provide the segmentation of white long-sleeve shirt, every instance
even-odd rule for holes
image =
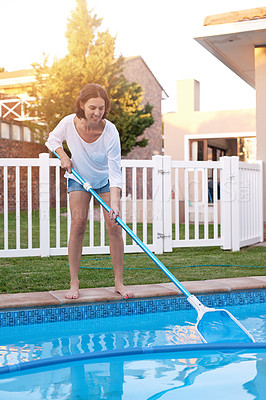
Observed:
[[[109,179],[111,187],[122,187],[121,170],[121,154],[119,134],[114,124],[105,119],[105,127],[100,137],[94,143],[87,143],[81,138],[76,129],[74,122],[75,114],[71,114],[63,118],[53,131],[49,135],[46,145],[51,152],[62,146],[62,141],[66,141],[70,151],[74,169],[79,173],[81,177],[95,189],[101,188],[107,184]],[[73,175],[66,172],[64,176],[78,181]]]

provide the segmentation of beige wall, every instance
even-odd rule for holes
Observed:
[[[184,139],[185,135],[191,135],[198,134],[200,139],[200,134],[204,134],[250,132],[256,132],[256,109],[225,111],[199,112],[200,87],[199,82],[192,80],[183,80],[177,82],[177,112],[173,113],[168,113],[163,115],[164,127],[164,154],[169,155],[175,160],[184,160]]]
[[[164,155],[170,155],[173,160],[185,160],[184,148],[185,135],[196,135],[200,138],[209,134],[208,145],[216,145],[219,140],[219,147],[227,151],[227,155],[236,155],[237,147],[236,143],[238,139],[231,138],[238,138],[238,133],[251,132],[256,132],[256,109],[204,112],[200,112],[200,87],[199,82],[192,80],[177,81],[177,112],[173,113],[168,113],[163,115],[164,127]],[[212,135],[225,133],[224,138],[219,135],[219,139],[211,138]],[[181,188],[180,198],[182,199],[183,184],[180,180],[180,190]],[[226,134],[230,134],[231,140],[226,138]]]
[[[257,142],[257,159],[263,161],[264,190],[263,194],[264,208],[264,235],[266,240],[266,229],[265,231],[266,223],[266,187],[265,183],[266,179],[266,115],[265,111],[266,97],[266,47],[256,47],[255,50],[255,74],[256,96],[256,106]]]

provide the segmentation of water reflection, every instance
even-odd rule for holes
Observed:
[[[199,351],[192,353],[178,353],[158,354],[151,356],[117,357],[90,362],[76,362],[71,364],[59,365],[41,371],[33,370],[21,376],[7,375],[0,382],[0,398],[9,399],[12,392],[12,399],[43,400],[55,399],[60,400],[98,400],[102,399],[115,400],[135,399],[142,400],[154,400],[172,398],[180,398],[185,394],[201,390],[208,393],[216,394],[215,398],[219,398],[219,389],[226,395],[226,390],[233,390],[237,398],[246,399],[247,394],[252,395],[252,399],[263,400],[266,389],[265,375],[266,371],[266,352],[257,354],[241,352],[232,353],[216,352],[204,352]],[[74,352],[80,350],[81,340],[74,343],[64,338],[64,352],[68,355],[70,350]]]
[[[265,353],[258,353],[256,359],[257,357],[256,366],[256,374],[254,378],[243,385],[246,390],[248,393],[254,395],[253,399],[256,400],[263,400],[266,396],[266,378],[265,380],[266,372],[266,360]],[[261,337],[266,337],[266,321],[264,320],[260,320],[260,323],[258,329]],[[258,318],[256,318],[256,322],[258,326]]]
[[[144,329],[140,330],[134,329],[126,331],[122,331],[91,333],[76,335],[65,336],[54,338],[44,338],[39,344],[27,343],[23,341],[13,344],[2,345],[0,348],[0,366],[16,364],[22,362],[27,362],[36,359],[64,356],[75,354],[80,354],[90,352],[97,352],[109,350],[116,350],[139,347],[179,344],[192,344],[201,342],[201,340],[194,327],[195,326],[186,326],[176,325],[174,326],[169,326],[164,329],[158,330],[152,330]]]

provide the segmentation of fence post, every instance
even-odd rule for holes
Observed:
[[[222,165],[222,173],[220,187],[220,191],[221,201],[220,199],[221,207],[221,235],[223,242],[222,248],[225,250],[231,250],[232,246],[231,244],[232,240],[231,233],[232,218],[231,211],[231,166],[230,157],[225,156],[220,158]]]
[[[240,197],[239,166],[239,157],[234,156],[230,158],[231,164],[231,211],[232,221],[231,219],[232,227],[232,251],[239,251],[240,247],[240,220],[239,222],[240,215],[240,211],[239,209],[240,205],[239,203]]]
[[[172,187],[171,172],[171,156],[164,156],[163,159],[163,236],[163,252],[172,252],[172,206],[171,191]]]
[[[40,222],[40,251],[41,257],[46,257],[50,256],[50,182],[49,153],[43,153],[39,155],[40,166],[39,179],[39,210],[40,216],[39,214]]]
[[[258,181],[258,197],[259,201],[258,220],[259,226],[258,233],[259,231],[260,242],[263,242],[264,240],[264,225],[263,206],[263,164],[261,160],[256,162],[259,164],[260,168],[259,176]]]
[[[164,229],[163,222],[163,157],[159,155],[154,155],[152,159],[154,163],[153,174],[153,241],[155,248],[155,254],[163,254],[163,227]]]

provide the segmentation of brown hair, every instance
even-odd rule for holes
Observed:
[[[97,98],[99,97],[103,99],[105,103],[105,110],[104,114],[102,118],[104,119],[110,110],[110,101],[108,95],[106,91],[103,87],[98,84],[92,83],[85,85],[82,89],[77,99],[76,104],[76,110],[75,112],[78,118],[85,118],[84,110],[81,107],[81,103],[84,104],[90,99],[93,98]]]

